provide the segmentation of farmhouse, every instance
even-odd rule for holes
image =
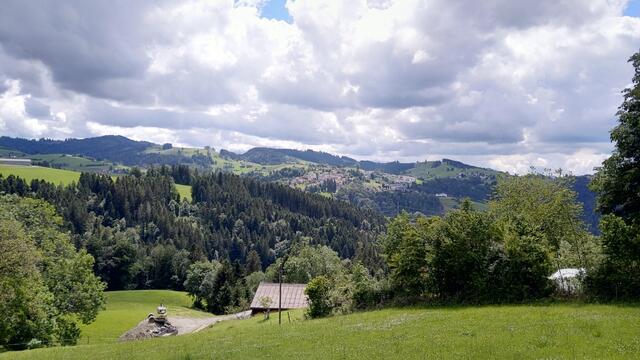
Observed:
[[[260,312],[266,311],[267,309],[261,300],[263,298],[269,298],[271,301],[268,308],[272,310],[277,310],[279,305],[279,296],[280,292],[278,283],[272,283],[262,282],[260,283],[250,306],[253,314]],[[298,284],[282,283],[282,309],[295,309],[308,307],[308,300],[304,292],[307,284]]]
[[[27,159],[9,158],[0,158],[0,165],[11,165],[26,166],[30,166],[33,164],[32,163],[31,159]]]

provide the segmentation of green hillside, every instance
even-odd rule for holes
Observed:
[[[446,159],[441,160],[443,161],[431,161],[417,162],[414,168],[410,169],[406,172],[409,175],[422,179],[433,179],[445,178],[468,177],[493,178],[500,173],[499,172],[491,169],[486,169],[468,165],[457,161]]]
[[[155,312],[158,305],[164,303],[172,315],[195,317],[211,316],[212,315],[191,309],[192,300],[186,293],[168,290],[138,290],[136,291],[118,291],[106,292],[107,305],[105,310],[100,312],[96,321],[82,328],[82,336],[79,342],[81,344],[111,343],[116,342],[118,337],[141,321],[151,312]]]
[[[51,168],[35,166],[22,166],[0,165],[0,174],[6,177],[13,174],[22,178],[29,182],[34,179],[43,179],[51,183],[67,185],[73,182],[77,182],[80,176],[80,172],[74,171]],[[176,189],[181,197],[191,201],[191,188],[187,185],[176,184]]]
[[[113,167],[119,167],[105,161],[98,161],[88,158],[63,154],[38,154],[36,155],[27,155],[23,156],[37,162],[48,162],[52,167],[61,168],[69,170],[82,171],[94,171],[99,172],[104,171],[108,171]]]
[[[478,209],[485,209],[498,176],[507,174],[498,171],[466,164],[455,160],[421,161],[413,163],[361,161],[317,151],[288,149],[254,148],[243,154],[237,154],[221,149],[165,146],[142,141],[136,141],[119,136],[104,136],[97,138],[58,140],[34,140],[0,137],[0,156],[28,157],[38,161],[46,161],[56,167],[77,171],[107,171],[118,175],[129,167],[123,164],[145,168],[162,165],[184,165],[204,171],[221,171],[283,184],[299,189],[350,202],[355,205],[375,210],[386,216],[394,216],[401,211],[441,214],[459,206],[463,199],[470,198]],[[595,196],[587,186],[590,180],[583,177],[577,179],[575,190],[585,209],[584,218],[592,232],[597,233],[599,215],[594,212]],[[189,187],[177,186],[180,197],[191,200],[191,193]],[[336,181],[336,189],[326,188],[326,180]],[[434,199],[435,194],[447,194],[450,200]],[[92,159],[107,159],[98,161]]]
[[[32,179],[43,179],[52,183],[66,185],[79,180],[80,172],[35,166],[20,166],[0,165],[0,174],[6,177],[12,174],[20,177],[30,182]]]
[[[197,334],[125,343],[85,345],[34,350],[0,355],[0,359],[217,359],[249,359],[262,358],[295,359],[425,359],[467,358],[472,359],[509,358],[513,359],[624,358],[635,358],[640,351],[640,307],[628,306],[560,304],[543,306],[501,306],[436,308],[430,309],[412,308],[390,309],[316,320],[302,320],[299,312],[284,316],[284,324],[279,328],[276,314],[272,314],[271,321],[264,322],[260,316],[247,320],[223,322]]]

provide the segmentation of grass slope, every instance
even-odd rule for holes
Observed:
[[[43,179],[56,185],[60,184],[67,185],[73,182],[77,182],[80,176],[80,172],[43,167],[33,166],[22,166],[0,165],[0,174],[6,177],[12,174],[22,178],[29,182],[34,179]],[[191,186],[176,184],[176,188],[181,197],[191,201]]]
[[[105,161],[98,161],[82,157],[63,154],[37,154],[35,155],[27,155],[23,157],[32,159],[34,161],[47,161],[53,166],[74,171],[91,171],[95,172],[102,171],[108,171],[113,164]]]
[[[151,312],[155,312],[158,305],[163,302],[168,308],[170,315],[183,315],[193,317],[205,317],[213,315],[191,309],[192,300],[186,293],[167,290],[138,290],[134,291],[118,291],[106,292],[107,305],[105,310],[100,312],[95,322],[82,327],[82,337],[79,344],[111,343],[116,342],[118,337],[141,321]]]
[[[205,331],[188,336],[156,339],[137,342],[43,349],[0,355],[0,359],[10,358],[18,359],[236,359],[270,358],[287,359],[392,359],[467,358],[557,359],[578,358],[611,359],[636,358],[640,350],[640,307],[629,306],[560,304],[545,306],[499,306],[421,309],[417,308],[387,309],[319,320],[299,321],[300,313],[294,313],[295,320],[290,324],[285,314],[283,327],[278,327],[276,313],[268,323],[257,317],[249,320],[222,322]]]
[[[6,177],[12,174],[20,177],[29,182],[34,179],[43,179],[56,185],[61,184],[66,185],[73,182],[77,182],[80,176],[80,172],[35,166],[20,166],[0,165],[0,174]]]
[[[500,173],[494,170],[471,166],[450,160],[443,160],[441,161],[432,161],[418,162],[415,167],[405,172],[409,175],[426,180],[440,178],[454,178],[460,175],[468,176],[478,176],[495,177]]]
[[[191,190],[191,186],[187,185],[175,184],[176,188],[182,200],[183,199],[187,199],[190,203],[192,199]]]

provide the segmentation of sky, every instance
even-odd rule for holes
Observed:
[[[117,134],[136,139],[177,145],[222,148],[238,152],[257,146],[321,150],[358,159],[416,161],[450,158],[514,173],[525,173],[530,167],[562,169],[578,174],[591,173],[613,150],[608,131],[617,123],[615,114],[622,99],[620,92],[631,83],[633,69],[626,60],[640,49],[640,1],[610,0],[371,0],[325,1],[318,0],[68,1],[64,2],[5,0],[0,15],[0,135],[34,138],[71,138]]]

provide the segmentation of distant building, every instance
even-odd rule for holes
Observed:
[[[435,194],[436,197],[440,197],[444,198],[448,197],[448,194],[444,193],[439,193]]]
[[[4,165],[25,166],[30,166],[33,164],[32,163],[31,159],[27,159],[9,158],[0,158],[0,165]]]
[[[308,308],[308,300],[304,292],[307,284],[298,284],[282,283],[282,309],[291,309]],[[279,283],[273,283],[261,282],[258,287],[250,307],[253,313],[263,312],[267,310],[261,303],[262,297],[267,297],[271,299],[271,303],[268,308],[272,310],[277,310],[279,306]]]

